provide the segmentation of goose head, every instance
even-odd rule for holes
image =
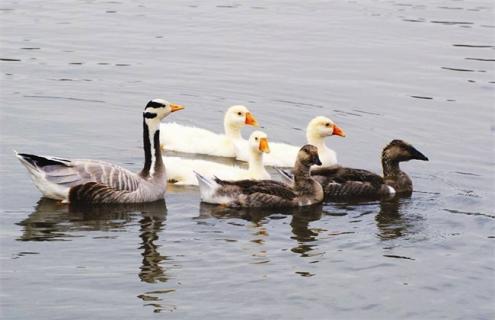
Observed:
[[[230,137],[235,137],[240,136],[240,131],[243,126],[248,125],[255,126],[259,126],[256,119],[248,109],[247,107],[240,105],[236,105],[229,108],[225,114],[224,121],[224,126],[226,134],[232,136]]]
[[[306,131],[307,139],[308,143],[315,144],[320,144],[323,140],[326,137],[334,135],[345,137],[346,135],[344,131],[339,127],[330,119],[326,117],[322,116],[317,116],[310,121],[307,127]]]
[[[267,135],[264,132],[260,131],[255,131],[250,135],[249,142],[249,147],[251,151],[255,154],[269,153],[270,152]]]
[[[315,146],[310,144],[306,144],[300,149],[298,153],[296,162],[298,162],[309,168],[313,165],[318,165],[318,166],[322,165],[318,155],[318,148]]]
[[[407,161],[415,159],[416,160],[429,161],[429,159],[419,151],[410,144],[402,140],[397,139],[390,142],[383,150],[382,155],[382,159],[394,162],[400,162]]]
[[[144,120],[148,123],[159,122],[171,113],[184,109],[184,107],[180,105],[174,104],[162,99],[154,99],[149,101],[146,106],[143,113]]]

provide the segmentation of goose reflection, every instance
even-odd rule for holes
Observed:
[[[165,224],[167,211],[164,200],[150,203],[106,205],[87,207],[80,207],[68,206],[57,201],[45,198],[41,198],[38,202],[33,213],[17,224],[23,227],[22,234],[17,240],[22,241],[43,241],[68,240],[72,237],[71,233],[79,231],[111,231],[125,228],[139,216],[139,236],[141,240],[139,248],[143,258],[139,269],[138,276],[141,281],[148,283],[165,282],[169,279],[161,263],[169,258],[159,253],[160,246],[155,243],[159,238],[159,234],[163,229]],[[158,296],[171,290],[157,290],[137,296],[148,305],[150,300],[154,301],[152,305],[157,313],[166,307],[157,301],[162,299]]]
[[[320,230],[309,227],[310,222],[315,221],[321,219],[323,212],[321,205],[311,207],[301,208],[296,212],[293,213],[292,219],[290,224],[292,228],[293,235],[291,238],[297,241],[297,245],[291,249],[292,252],[300,254],[301,257],[306,257],[310,256],[310,251],[315,250],[316,245],[310,243],[317,241]]]
[[[150,283],[168,280],[159,262],[168,258],[161,255],[155,242],[158,238],[158,233],[162,230],[166,217],[167,208],[164,201],[160,201],[149,203],[111,205],[87,207],[80,207],[68,206],[57,201],[45,198],[41,198],[38,202],[33,213],[17,224],[23,227],[22,234],[17,240],[22,241],[43,241],[68,240],[75,236],[70,233],[81,231],[108,231],[121,229],[134,220],[136,215],[141,214],[139,235],[141,239],[140,247],[143,258],[139,273],[139,277],[142,281]]]
[[[307,244],[316,240],[320,231],[309,227],[309,223],[320,219],[323,213],[321,204],[307,207],[292,208],[280,210],[257,208],[243,208],[237,209],[204,203],[200,203],[200,213],[199,218],[209,218],[213,217],[219,219],[223,219],[234,218],[246,220],[252,222],[257,230],[255,234],[258,238],[252,241],[261,244],[265,242],[257,236],[267,236],[266,228],[262,226],[269,216],[276,217],[282,215],[291,215],[292,217],[290,224],[293,235],[291,238],[297,240],[297,246],[291,249],[293,252],[301,254],[301,256],[308,256],[308,251],[314,250],[314,245]]]
[[[391,198],[393,199],[383,200],[380,203],[380,209],[375,218],[378,231],[377,237],[383,240],[390,240],[409,236],[420,233],[424,228],[423,224],[424,220],[424,217],[420,215],[407,212],[407,208],[412,204],[410,198]]]
[[[38,202],[33,213],[32,213],[25,219],[16,224],[23,227],[22,234],[17,240],[24,241],[43,241],[68,240],[72,237],[71,233],[77,231],[108,231],[122,228],[132,220],[132,215],[136,213],[141,207],[131,207],[122,205],[114,206],[99,206],[90,208],[80,207],[70,207],[55,200],[45,198],[41,198]]]
[[[139,222],[140,226],[140,237],[142,241],[140,247],[143,251],[142,254],[143,258],[141,268],[140,266],[139,278],[143,281],[148,283],[161,282],[166,282],[168,278],[161,266],[161,262],[169,259],[169,258],[160,254],[158,249],[159,245],[155,244],[155,241],[159,239],[158,234],[163,228],[166,216],[162,210],[162,212],[154,211],[146,211],[142,213],[142,217]]]

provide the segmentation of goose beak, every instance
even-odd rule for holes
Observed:
[[[266,153],[270,153],[269,145],[268,143],[268,139],[266,138],[260,138],[259,149],[262,152]]]
[[[249,112],[247,112],[246,115],[245,120],[245,124],[247,125],[256,126],[254,127],[259,127],[259,125],[255,117]]]
[[[337,135],[345,138],[346,134],[343,129],[342,129],[336,125],[333,126],[333,131],[332,135]]]
[[[413,159],[425,161],[429,161],[429,159],[423,154],[413,147],[411,147],[410,151],[411,155],[412,160]]]
[[[172,111],[170,112],[175,112],[181,110],[185,109],[184,108],[184,106],[175,104],[171,104],[170,107],[171,105],[171,109]]]
[[[316,165],[321,166],[322,164],[322,163],[318,155],[316,154],[313,159],[313,163]]]

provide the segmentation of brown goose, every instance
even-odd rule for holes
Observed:
[[[217,178],[213,179],[208,178],[196,173],[198,179],[202,201],[209,203],[220,204],[231,207],[281,208],[307,206],[322,202],[324,196],[322,186],[309,175],[311,165],[321,165],[316,146],[310,145],[305,145],[299,151],[294,168],[294,185],[290,187],[280,182],[269,180],[265,180],[257,181],[253,180],[225,181]]]
[[[166,188],[165,168],[162,159],[160,145],[160,134],[159,129],[160,121],[171,113],[184,108],[161,99],[153,99],[146,105],[143,115],[143,136],[145,159],[144,168],[138,173],[134,173],[126,169],[108,162],[96,160],[69,160],[58,158],[19,153],[17,156],[22,164],[27,168],[36,187],[42,192],[45,197],[73,203],[87,204],[98,203],[130,203],[149,202],[163,199]]]
[[[339,166],[324,167],[311,170],[312,177],[322,185],[327,198],[373,198],[397,194],[404,195],[410,195],[413,190],[412,182],[409,176],[404,172],[400,170],[399,162],[414,160],[412,159],[427,161],[429,159],[411,145],[401,140],[393,140],[383,149],[382,156],[383,177],[366,170],[350,168]],[[278,170],[284,178],[291,179],[291,174],[284,171]]]
[[[366,170],[341,167],[331,168],[319,168],[312,171],[312,176],[324,186],[325,195],[331,198],[346,197],[371,197],[391,195],[395,194],[406,195],[410,195],[413,190],[412,182],[409,176],[404,172],[400,170],[400,162],[412,160],[414,159],[419,160],[428,161],[428,158],[411,145],[401,140],[393,140],[383,149],[382,158],[383,177]]]

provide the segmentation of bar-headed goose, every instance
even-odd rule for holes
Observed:
[[[345,137],[345,132],[330,119],[323,116],[317,116],[310,121],[306,129],[306,133],[307,143],[316,146],[318,149],[318,153],[323,167],[330,166],[337,164],[337,157],[335,151],[327,147],[325,143],[325,138],[334,135]],[[271,153],[264,158],[264,164],[268,166],[285,167],[292,167],[296,160],[299,149],[299,147],[283,143],[271,143]],[[237,160],[247,161],[248,157],[246,152],[240,152],[243,150],[238,150],[237,155]]]
[[[276,208],[308,206],[322,202],[324,195],[321,185],[310,176],[310,167],[313,165],[321,165],[316,146],[306,145],[300,149],[294,168],[294,182],[292,186],[287,185],[273,180],[263,180],[259,181],[253,180],[229,181],[221,180],[217,178],[213,179],[197,174],[200,190],[201,198],[203,202],[221,204],[230,207],[243,207]]]
[[[98,203],[130,203],[149,202],[163,199],[166,188],[166,182],[165,169],[161,155],[159,126],[160,120],[174,112],[184,108],[161,99],[155,99],[148,102],[143,113],[143,136],[145,160],[144,167],[139,173],[135,173],[114,164],[97,160],[69,160],[58,158],[19,153],[17,156],[21,162],[27,169],[35,185],[45,197],[73,203],[87,204]]]
[[[246,106],[237,105],[229,108],[226,112],[224,118],[224,134],[215,133],[202,128],[185,126],[175,123],[170,123],[162,124],[161,142],[164,149],[179,152],[201,154],[223,157],[235,157],[235,144],[246,142],[241,135],[241,130],[245,125],[258,126],[258,122]]]
[[[383,149],[382,156],[383,177],[366,170],[350,168],[338,166],[323,168],[318,168],[311,170],[312,177],[322,184],[326,196],[331,199],[346,198],[375,198],[384,196],[403,195],[410,195],[413,190],[412,182],[409,176],[400,169],[399,163],[415,159],[418,160],[428,161],[428,158],[411,145],[401,140],[393,140]],[[291,175],[286,172],[280,172],[287,177]]]
[[[259,131],[254,131],[250,136],[247,146],[249,154],[248,169],[246,169],[236,166],[227,165],[205,160],[187,159],[176,157],[163,157],[167,168],[167,175],[168,181],[178,185],[198,185],[198,181],[194,172],[197,172],[203,176],[210,177],[217,177],[224,180],[232,180],[255,179],[255,180],[270,179],[270,175],[266,170],[263,164],[263,154],[271,152],[270,151],[267,135],[263,132]]]

